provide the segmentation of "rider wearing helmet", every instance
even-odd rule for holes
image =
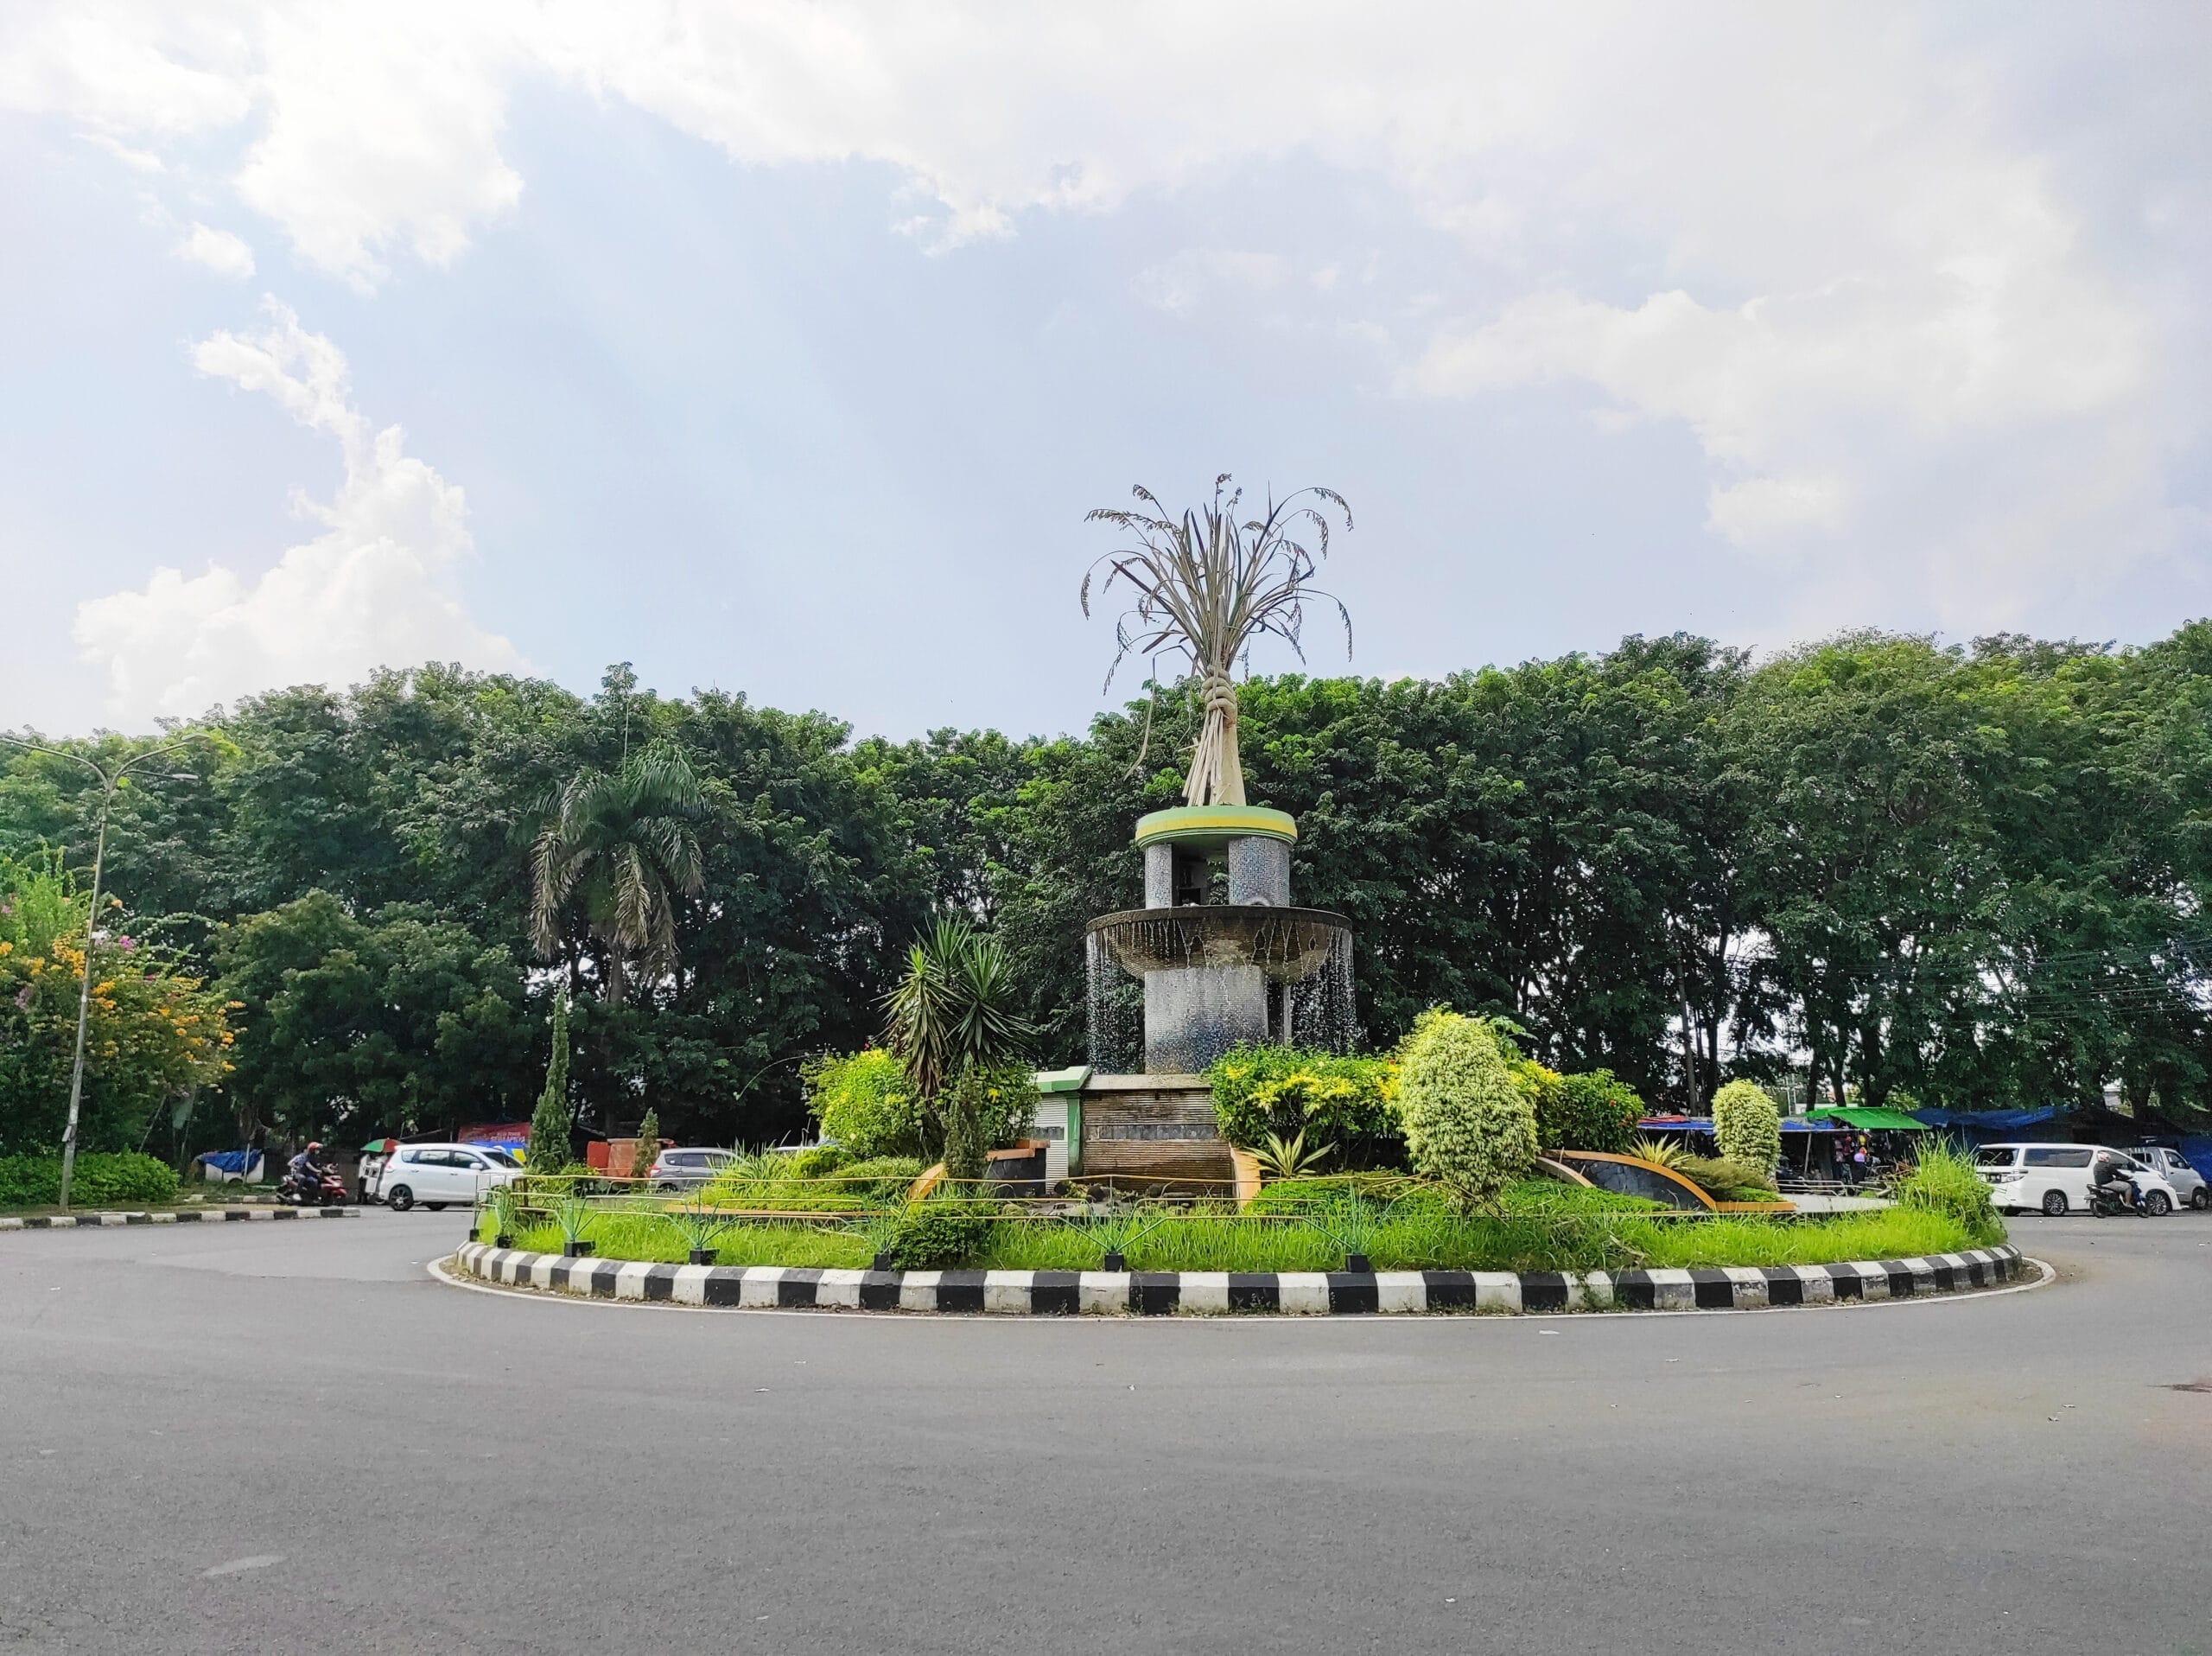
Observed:
[[[287,1169],[305,1191],[319,1188],[327,1169],[321,1155],[323,1147],[319,1141],[310,1141],[304,1150],[290,1160]]]

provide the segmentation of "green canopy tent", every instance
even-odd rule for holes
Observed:
[[[1842,1106],[1823,1106],[1806,1111],[1806,1118],[1832,1120],[1861,1131],[1896,1131],[1923,1132],[1929,1131],[1926,1124],[1902,1112],[1878,1107]]]

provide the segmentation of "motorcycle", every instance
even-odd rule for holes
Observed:
[[[318,1180],[311,1184],[288,1170],[280,1180],[276,1194],[280,1202],[302,1207],[343,1206],[349,1199],[346,1186],[334,1169],[323,1169]]]
[[[2152,1213],[2139,1181],[2130,1177],[2123,1180],[2125,1194],[2121,1184],[2107,1183],[2092,1186],[2089,1193],[2092,1216],[2116,1216],[2130,1213],[2147,1217]]]

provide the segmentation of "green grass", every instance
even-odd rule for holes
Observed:
[[[1903,1207],[1805,1220],[1732,1217],[1656,1220],[1626,1212],[1579,1211],[1572,1201],[1564,1211],[1465,1219],[1430,1203],[1402,1206],[1377,1225],[1367,1251],[1376,1270],[1573,1271],[1827,1264],[1956,1252],[2003,1239],[1978,1235],[1948,1213]],[[1342,1252],[1319,1227],[1296,1219],[1268,1220],[1202,1211],[1173,1213],[1127,1249],[1130,1268],[1147,1271],[1319,1271],[1342,1269]],[[860,1268],[868,1264],[874,1248],[858,1233],[817,1225],[741,1225],[716,1239],[717,1264]],[[1102,1245],[1078,1224],[1020,1217],[997,1224],[988,1246],[969,1269],[1084,1271],[1100,1268]],[[585,1226],[600,1258],[683,1263],[687,1245],[675,1226],[656,1214],[601,1212]],[[533,1252],[558,1252],[562,1238],[556,1226],[538,1222],[518,1233],[516,1245]]]
[[[2001,1231],[1991,1240],[1978,1239],[1967,1226],[1944,1213],[1919,1210],[1891,1208],[1807,1221],[1778,1221],[1750,1217],[1717,1217],[1670,1224],[1643,1224],[1625,1227],[1624,1239],[1647,1257],[1641,1262],[1652,1268],[1808,1264],[1900,1258],[1961,1251],[2003,1241]]]

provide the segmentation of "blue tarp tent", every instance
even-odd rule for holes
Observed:
[[[1980,1143],[2012,1136],[2021,1130],[2054,1120],[2065,1112],[2056,1106],[1981,1111],[1956,1111],[1929,1108],[1909,1111],[1912,1118],[1928,1125]]]

